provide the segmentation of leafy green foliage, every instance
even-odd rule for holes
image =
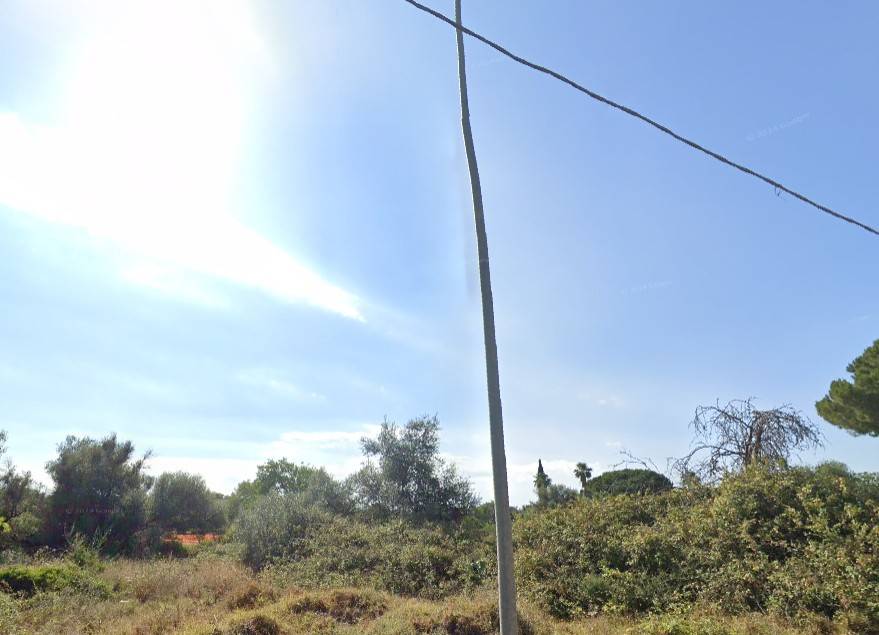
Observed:
[[[852,374],[852,381],[841,379],[832,382],[828,394],[815,404],[819,415],[829,422],[853,433],[879,436],[879,340],[876,341],[847,366],[847,371]]]
[[[160,474],[151,488],[149,502],[149,520],[165,531],[206,533],[222,531],[225,523],[223,511],[216,496],[208,489],[202,476],[180,472]]]
[[[110,591],[107,585],[91,576],[81,569],[71,565],[44,565],[40,566],[14,566],[0,569],[0,590],[6,592],[29,596],[39,592],[55,592],[70,589],[102,596],[109,595]]]
[[[60,545],[68,535],[82,534],[90,538],[99,537],[110,552],[130,550],[133,546],[136,533],[145,527],[146,519],[146,492],[147,480],[143,473],[146,457],[135,459],[132,442],[119,442],[113,434],[99,441],[88,438],[79,439],[70,435],[58,448],[58,457],[47,464],[47,470],[56,485],[48,500],[48,520],[51,539]]]
[[[43,536],[43,518],[45,514],[45,496],[41,490],[34,482],[30,472],[19,472],[8,459],[0,469],[0,520],[0,548],[10,544],[33,545],[39,542]],[[0,431],[0,459],[5,453],[6,431]]]
[[[539,505],[547,506],[566,505],[576,500],[579,495],[576,490],[563,484],[552,483],[542,491],[542,499],[539,503]]]
[[[259,494],[266,495],[274,492],[284,495],[298,495],[304,502],[321,507],[333,513],[344,514],[351,513],[354,506],[350,491],[346,486],[335,479],[323,468],[318,468],[303,464],[295,464],[283,459],[271,460],[257,467],[257,475],[254,483]]]
[[[253,568],[259,569],[271,562],[301,558],[307,551],[306,540],[311,536],[316,528],[323,527],[329,522],[330,516],[327,512],[319,509],[296,496],[274,493],[261,497],[241,511],[234,530],[234,537],[244,544],[243,561]]]
[[[318,468],[303,464],[295,464],[285,459],[267,461],[257,467],[257,477],[252,481],[245,481],[239,484],[227,503],[227,515],[230,520],[237,518],[242,510],[255,503],[263,497],[272,494],[296,496],[299,502],[317,507],[336,514],[351,514],[354,510],[354,500],[349,486],[335,479],[323,468]]]
[[[538,459],[538,466],[533,483],[538,505],[548,505],[548,492],[550,487],[553,484],[551,479],[546,473],[542,464],[542,460]]]
[[[672,490],[672,483],[668,478],[657,472],[646,469],[628,469],[615,470],[606,472],[584,484],[583,495],[588,496],[657,493]]]
[[[362,447],[367,459],[376,459],[375,463],[369,461],[349,479],[359,508],[376,518],[405,517],[411,519],[441,522],[457,522],[473,509],[478,502],[469,480],[459,475],[454,465],[445,463],[439,455],[439,423],[436,417],[421,417],[410,421],[402,428],[386,421],[382,423],[380,432],[375,439],[366,438],[362,439]]]
[[[789,618],[815,616],[865,625],[862,632],[879,630],[879,485],[876,475],[852,474],[836,463],[813,468],[777,470],[758,464],[714,487],[695,484],[687,488],[640,496],[625,495],[582,499],[572,506],[525,514],[515,523],[520,587],[555,616],[570,617],[598,612],[622,613],[657,612],[685,606],[716,606],[729,613],[769,611]]]
[[[489,541],[470,540],[441,528],[424,523],[417,526],[403,520],[380,522],[334,516],[308,526],[296,544],[296,549],[288,551],[286,559],[275,561],[265,572],[270,577],[283,578],[286,583],[302,586],[367,586],[401,595],[428,598],[444,597],[466,589],[479,587],[495,576],[493,543]]]
[[[575,467],[574,476],[581,482],[581,493],[585,493],[586,486],[588,481],[592,476],[592,468],[584,462],[578,462]]]

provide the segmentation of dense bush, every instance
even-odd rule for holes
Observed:
[[[556,616],[568,617],[599,612],[631,613],[697,605],[715,606],[727,612],[769,611],[792,618],[817,615],[868,625],[863,628],[879,629],[879,484],[875,475],[854,475],[840,465],[829,464],[816,469],[798,468],[781,471],[755,466],[715,487],[697,485],[656,495],[603,497],[582,500],[572,506],[526,514],[516,523],[517,561],[522,589]]]
[[[257,503],[262,497],[272,494],[294,496],[303,503],[320,508],[332,513],[345,515],[354,512],[354,502],[350,488],[347,483],[343,483],[332,477],[325,469],[303,464],[296,464],[284,459],[266,461],[257,467],[257,475],[254,480],[241,482],[227,501],[226,514],[229,521],[234,521],[244,509]]]
[[[28,596],[41,592],[71,590],[103,596],[110,594],[109,587],[85,570],[72,564],[60,565],[22,566],[14,566],[0,569],[0,591]]]
[[[162,473],[156,480],[150,492],[149,505],[149,520],[160,528],[167,531],[204,533],[222,531],[225,521],[223,511],[215,494],[209,491],[202,476],[182,472]]]
[[[54,483],[54,489],[48,499],[47,522],[50,539],[57,545],[63,544],[70,535],[79,534],[100,540],[109,552],[129,551],[133,549],[137,534],[146,525],[146,491],[148,482],[143,470],[146,457],[135,459],[132,442],[119,442],[114,434],[100,440],[69,436],[58,448],[58,457],[47,464],[47,470]]]
[[[655,471],[644,469],[620,469],[606,472],[595,478],[586,482],[583,487],[583,494],[587,496],[658,493],[670,490],[673,486],[670,480],[665,476]]]
[[[270,565],[268,575],[283,576],[293,583],[306,586],[368,586],[404,595],[427,597],[441,597],[465,588],[481,585],[493,575],[493,547],[490,540],[451,534],[442,528],[422,524],[417,526],[402,520],[378,522],[332,515],[314,508],[291,496],[270,495],[241,513],[234,536],[243,543],[244,561],[255,569]]]
[[[307,541],[320,529],[329,524],[331,517],[329,513],[310,505],[297,496],[273,493],[259,498],[241,511],[233,531],[233,537],[243,544],[243,560],[249,566],[258,569],[272,562],[300,559],[307,554]]]

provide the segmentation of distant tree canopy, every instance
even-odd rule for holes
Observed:
[[[544,470],[541,458],[538,461],[538,468],[534,478],[534,490],[537,497],[537,507],[544,507],[567,504],[577,498],[578,492],[574,489],[563,484],[554,483]],[[591,477],[591,471],[585,464],[578,464],[578,468],[582,465]],[[575,474],[580,473],[575,469]]]
[[[541,504],[546,506],[565,505],[577,499],[579,495],[577,490],[566,485],[557,483],[551,483],[545,490]]]
[[[304,464],[295,464],[285,459],[271,460],[257,467],[257,474],[254,484],[258,492],[263,495],[274,492],[283,495],[299,495],[305,503],[320,506],[333,513],[344,514],[353,512],[353,502],[349,488],[334,478],[323,468],[318,468]]]
[[[631,469],[630,468],[605,472],[587,482],[583,488],[583,494],[588,497],[603,495],[638,494],[649,494],[658,493],[672,489],[672,482],[665,476],[657,472],[647,469]]]
[[[237,518],[243,508],[253,505],[263,497],[271,495],[296,497],[301,504],[317,506],[335,514],[351,514],[354,509],[354,501],[349,487],[331,476],[324,468],[318,468],[304,464],[295,464],[283,458],[269,461],[258,466],[256,478],[252,481],[242,481],[227,501],[227,514],[230,520]]]
[[[444,462],[439,454],[439,423],[437,417],[422,417],[408,421],[402,428],[391,422],[384,421],[376,438],[362,438],[362,450],[368,462],[348,480],[358,505],[363,510],[381,517],[396,516],[435,521],[458,521],[479,503],[469,480],[459,475],[455,466]]]
[[[675,469],[681,474],[694,475],[706,481],[717,481],[728,473],[740,471],[753,464],[785,464],[795,452],[820,446],[822,441],[820,433],[814,423],[790,406],[786,405],[768,410],[760,410],[754,407],[751,399],[731,401],[724,405],[700,406],[691,425],[694,432],[694,438],[691,451],[675,462]]]
[[[829,422],[854,434],[861,435],[879,436],[879,340],[876,341],[847,366],[846,370],[852,375],[852,381],[839,379],[832,382],[828,394],[815,405],[820,416]]]
[[[149,502],[149,520],[165,531],[206,533],[222,531],[224,523],[224,515],[217,496],[208,489],[203,478],[198,475],[181,472],[160,474],[151,488]]]
[[[135,449],[131,442],[118,442],[115,434],[99,440],[69,436],[58,447],[58,457],[47,464],[47,470],[55,485],[48,502],[49,531],[54,542],[59,543],[72,534],[81,534],[88,538],[105,541],[106,548],[111,551],[123,550],[130,547],[135,533],[144,527],[146,519],[146,491],[149,480],[142,472],[147,456],[135,458]]]
[[[0,466],[0,515],[9,525],[13,538],[21,542],[33,542],[40,530],[41,518],[44,514],[45,495],[35,483],[29,471],[19,472],[9,459]],[[6,454],[6,432],[0,429],[0,460]]]

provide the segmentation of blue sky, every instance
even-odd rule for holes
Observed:
[[[381,422],[437,413],[443,425],[443,450],[489,495],[489,455],[479,300],[468,185],[459,128],[454,31],[402,2],[341,0],[288,3],[80,3],[12,0],[0,6],[0,424],[9,434],[12,459],[39,474],[64,436],[118,434],[153,452],[152,469],[200,471],[214,488],[228,492],[266,458],[281,456],[323,465],[342,476],[359,465],[358,438]],[[488,217],[512,501],[527,502],[538,456],[556,481],[573,483],[572,464],[583,459],[602,471],[618,461],[621,447],[658,462],[687,451],[689,422],[696,405],[753,395],[764,408],[789,402],[815,418],[813,403],[852,358],[879,336],[879,241],[675,143],[647,127],[468,40],[471,105]],[[879,8],[871,3],[780,2],[771,5],[680,2],[631,5],[609,2],[497,3],[465,1],[465,22],[478,31],[815,198],[876,225],[879,90],[871,78],[879,62],[873,31]],[[850,436],[822,423],[828,445],[804,460],[839,459],[860,470],[875,470],[879,440]],[[431,5],[451,15],[450,0]]]

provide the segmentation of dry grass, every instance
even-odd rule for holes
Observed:
[[[31,598],[14,599],[0,593],[0,632],[11,634],[153,634],[176,633],[194,635],[490,635],[497,632],[496,603],[490,592],[484,592],[437,602],[402,598],[370,590],[353,588],[312,590],[271,586],[231,559],[218,556],[143,561],[119,560],[108,563],[97,575],[114,590],[110,597],[85,597],[72,592],[41,593]],[[595,635],[625,634],[636,635],[789,635],[835,631],[815,627],[795,629],[764,616],[721,618],[710,614],[681,617],[663,616],[635,621],[602,617],[568,624],[549,619],[527,604],[521,610],[522,634]]]

